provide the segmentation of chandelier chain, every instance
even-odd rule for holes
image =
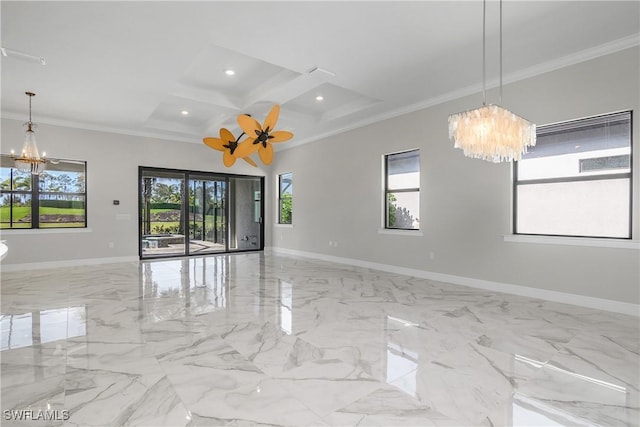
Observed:
[[[482,79],[483,84],[482,88],[483,96],[483,105],[486,105],[486,0],[483,0],[483,43],[482,41],[483,47],[482,60],[483,64]]]
[[[502,8],[503,4],[502,0],[499,1],[500,8],[500,14],[499,18],[500,22],[499,29],[499,46],[500,68],[499,73],[500,77],[499,86],[499,103],[501,104],[503,103],[502,99],[503,91],[503,36],[503,24],[502,13],[503,9]]]

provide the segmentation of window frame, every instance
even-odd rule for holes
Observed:
[[[30,227],[14,227],[13,214],[10,214],[9,227],[5,228],[0,228],[3,232],[9,231],[40,230],[76,230],[88,228],[88,208],[87,185],[87,161],[65,159],[58,159],[59,162],[75,163],[83,165],[84,173],[84,192],[63,192],[41,191],[40,186],[40,175],[30,175],[31,181],[30,190],[0,189],[0,197],[4,197],[8,194],[12,199],[9,209],[13,210],[13,198],[16,194],[29,196],[31,198]],[[84,206],[83,225],[79,226],[51,226],[41,227],[40,214],[40,196],[56,195],[77,196],[84,198]],[[10,174],[11,180],[11,185],[13,188],[13,174],[16,168],[12,166]],[[0,154],[0,158],[10,159],[11,156],[6,154]],[[46,168],[43,174],[48,170]]]
[[[633,184],[634,178],[633,155],[633,110],[623,110],[620,111],[596,115],[538,126],[536,131],[556,125],[573,123],[577,124],[583,121],[619,115],[628,114],[629,118],[629,172],[615,173],[607,174],[533,179],[525,180],[518,180],[518,161],[512,162],[512,232],[514,236],[536,236],[558,238],[597,239],[616,240],[623,241],[632,239],[633,233]],[[611,179],[627,179],[629,183],[629,198],[628,229],[626,237],[582,235],[539,233],[528,233],[518,232],[518,187],[525,185],[545,184],[579,182],[596,181],[603,181]]]
[[[395,156],[413,152],[417,152],[419,170],[417,171],[420,173],[420,148],[413,148],[406,150],[384,154],[383,157],[383,204],[383,230],[389,230],[401,232],[421,232],[421,227],[419,223],[418,228],[394,227],[389,227],[389,193],[404,193],[417,192],[420,198],[420,186],[416,187],[409,187],[394,189],[389,189],[389,175],[388,170],[389,158]]]
[[[278,174],[278,196],[277,200],[278,212],[278,217],[277,224],[284,225],[293,225],[293,192],[292,188],[293,184],[293,172],[285,172],[287,173]],[[283,195],[283,178],[288,175],[289,176],[290,182],[291,194],[290,198],[291,202],[291,209],[289,215],[289,221],[287,222],[283,221],[283,208],[282,210],[284,200]]]

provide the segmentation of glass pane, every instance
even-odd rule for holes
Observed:
[[[5,190],[12,190],[27,191],[31,190],[32,175],[28,172],[21,172],[13,168],[14,162],[8,155],[2,155],[0,158],[0,189]]]
[[[279,191],[280,195],[279,202],[279,223],[284,224],[292,224],[292,173],[287,173],[279,176]]]
[[[420,188],[420,177],[419,154],[419,150],[416,150],[407,152],[387,155],[387,189],[390,190]]]
[[[80,195],[58,194],[41,194],[39,198],[39,214],[40,228],[85,227],[85,220],[86,212],[85,197]]]
[[[14,168],[13,173],[13,190],[20,191],[30,191],[32,186],[32,175],[28,172],[21,172]]]
[[[607,179],[605,180],[521,185],[517,186],[517,233],[580,236],[627,238],[629,233],[630,193],[629,179]]]
[[[143,257],[154,256],[186,254],[184,221],[182,206],[183,196],[186,192],[184,174],[144,171],[141,184],[142,192],[142,225],[142,237],[141,244]]]
[[[289,194],[284,194],[280,200],[280,208],[279,212],[280,218],[279,222],[282,224],[292,224],[292,196]]]
[[[286,194],[291,195],[292,193],[292,173],[288,173],[280,175],[280,180],[279,184],[280,194],[281,196]]]
[[[67,171],[46,169],[39,177],[39,187],[41,192],[52,192],[75,193],[85,193],[85,175],[84,171]]]
[[[189,181],[189,198],[190,202],[189,213],[189,227],[190,243],[189,250],[190,254],[197,253],[219,252],[226,250],[226,217],[225,210],[226,182],[222,180],[198,179]]]
[[[11,190],[11,174],[12,168],[10,167],[0,167],[0,190]]]
[[[0,228],[4,229],[11,228],[11,205],[12,195],[9,193],[2,193],[0,197]]]
[[[31,196],[24,194],[14,194],[4,193],[0,198],[0,216],[1,228],[31,228]]]
[[[419,192],[400,192],[396,193],[387,193],[387,228],[414,229],[419,229],[419,209],[420,201]]]
[[[602,175],[630,172],[631,137],[630,114],[628,112],[608,116],[592,118],[539,128],[536,146],[531,148],[521,161],[517,163],[519,180]]]

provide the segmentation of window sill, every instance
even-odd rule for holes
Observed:
[[[92,228],[55,228],[49,229],[43,228],[45,229],[2,229],[0,232],[1,234],[8,233],[7,235],[31,235],[54,234],[59,234],[88,233],[92,232]]]
[[[380,228],[382,229],[378,229],[378,234],[397,235],[411,236],[416,237],[420,237],[424,236],[423,232],[419,230],[413,230],[391,229],[384,229]]]
[[[294,225],[292,224],[288,224],[274,223],[274,227],[277,228],[294,228]]]
[[[504,241],[507,242],[524,243],[545,244],[557,245],[580,246],[597,247],[616,248],[640,250],[640,241],[634,240],[624,240],[601,238],[585,238],[573,237],[551,236],[516,235],[504,235]]]

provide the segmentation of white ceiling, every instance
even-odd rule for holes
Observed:
[[[234,117],[246,113],[262,120],[274,102],[282,105],[278,129],[294,131],[292,146],[481,90],[482,78],[482,1],[292,1],[108,2],[1,1],[1,43],[8,53],[1,61],[2,117],[25,120],[29,101],[24,92],[33,90],[33,121],[198,143],[206,136],[217,136],[220,127],[228,127],[236,136],[240,132]],[[640,1],[528,1],[504,0],[504,81],[511,81],[635,45],[640,43]],[[490,1],[487,6],[487,77],[491,86],[498,80],[498,2]],[[46,58],[45,66],[21,53]],[[237,73],[230,78],[223,73],[229,67]],[[325,96],[322,102],[315,101],[317,95]],[[179,114],[188,109],[189,116]]]

